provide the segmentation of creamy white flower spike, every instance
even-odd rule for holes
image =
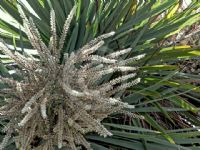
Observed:
[[[115,98],[116,94],[125,90],[139,83],[141,79],[137,77],[138,67],[129,65],[131,62],[136,61],[144,57],[144,54],[126,59],[119,58],[123,55],[129,53],[131,49],[116,50],[110,54],[102,56],[98,55],[97,50],[106,43],[106,39],[115,35],[115,31],[98,36],[75,52],[62,54],[66,37],[73,17],[76,13],[76,6],[73,7],[66,20],[63,27],[61,36],[57,36],[56,25],[56,16],[53,9],[50,13],[51,37],[48,45],[45,45],[35,24],[31,18],[27,18],[22,8],[18,5],[18,9],[23,21],[24,30],[29,40],[33,47],[38,53],[37,60],[33,56],[27,57],[19,53],[13,53],[2,39],[0,39],[0,50],[7,55],[17,63],[24,78],[23,80],[19,81],[11,79],[0,77],[0,81],[8,85],[9,88],[1,91],[0,92],[8,96],[12,95],[11,100],[7,101],[7,105],[0,108],[0,113],[2,117],[11,120],[6,131],[8,131],[0,147],[2,150],[13,133],[17,132],[15,140],[18,149],[54,149],[52,145],[57,145],[58,148],[66,148],[72,150],[77,150],[79,146],[91,149],[90,145],[84,137],[84,133],[95,132],[104,137],[113,135],[100,123],[103,119],[114,113],[121,113],[125,108],[134,109],[135,106],[124,102],[119,98]],[[35,141],[36,137],[40,139],[40,143],[44,143],[35,147],[31,147],[31,143]],[[106,75],[110,75],[110,79],[107,81],[102,80]],[[118,73],[114,76],[111,75],[115,73]]]

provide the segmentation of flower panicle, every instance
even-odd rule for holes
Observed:
[[[115,32],[106,33],[98,36],[86,44],[75,52],[64,54],[64,60],[61,61],[60,53],[63,49],[66,37],[68,33],[71,22],[76,12],[76,6],[71,10],[64,24],[60,39],[57,34],[56,29],[56,15],[53,9],[50,13],[51,36],[47,47],[46,46],[32,18],[27,18],[21,6],[17,6],[23,21],[24,29],[34,49],[38,50],[38,55],[40,59],[36,61],[34,56],[28,58],[21,54],[12,53],[4,41],[0,39],[0,49],[7,55],[11,57],[19,66],[19,70],[24,78],[19,82],[14,80],[1,77],[0,81],[9,84],[8,89],[1,90],[0,94],[4,92],[7,96],[11,91],[17,93],[10,97],[5,107],[0,107],[0,115],[16,123],[11,127],[18,135],[15,139],[16,145],[20,145],[22,149],[29,149],[37,136],[42,142],[35,149],[53,149],[53,145],[57,145],[58,148],[68,147],[73,150],[77,150],[78,146],[82,146],[89,150],[91,149],[90,145],[84,137],[87,132],[95,132],[104,137],[112,136],[112,133],[102,125],[101,121],[105,118],[114,113],[119,112],[124,109],[134,109],[135,106],[121,101],[121,98],[116,96],[118,92],[122,92],[128,88],[132,87],[140,82],[140,78],[137,77],[137,73],[138,67],[128,64],[133,61],[137,61],[145,56],[141,55],[123,60],[120,57],[130,52],[131,48],[119,50],[103,56],[98,55],[97,51],[105,44],[107,39],[114,36]],[[4,146],[7,141],[7,135],[0,146],[0,148]],[[110,79],[105,79],[104,76],[110,76]]]

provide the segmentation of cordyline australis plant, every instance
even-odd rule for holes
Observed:
[[[90,145],[84,137],[84,133],[95,132],[104,137],[112,135],[100,122],[114,112],[127,113],[123,108],[133,108],[135,107],[121,101],[119,97],[114,96],[117,92],[122,91],[138,83],[140,79],[135,77],[137,68],[127,65],[132,61],[140,59],[143,55],[123,60],[118,58],[122,55],[129,53],[131,49],[120,50],[104,56],[96,55],[95,52],[104,44],[103,40],[114,35],[114,32],[104,34],[91,41],[81,48],[75,53],[65,54],[62,63],[60,53],[63,48],[68,29],[71,21],[75,13],[76,7],[72,9],[64,25],[62,34],[59,41],[56,32],[55,14],[53,9],[51,12],[51,30],[52,34],[48,47],[44,44],[36,27],[32,19],[28,19],[19,5],[18,8],[23,20],[24,29],[32,45],[37,50],[40,60],[32,56],[26,57],[17,52],[13,53],[1,38],[0,43],[0,48],[4,53],[12,58],[19,66],[21,74],[24,80],[18,81],[8,78],[1,77],[1,81],[7,84],[8,88],[1,91],[1,93],[4,93],[7,104],[0,108],[1,117],[9,120],[8,125],[3,129],[7,133],[1,144],[0,149],[3,149],[13,133],[15,134],[14,140],[18,149],[34,149],[31,146],[36,138],[42,141],[35,149],[53,149],[54,144],[59,148],[65,147],[69,149],[76,150],[80,145],[87,149],[91,149]],[[97,83],[104,76],[115,72],[119,72],[123,76],[119,76],[105,83]]]

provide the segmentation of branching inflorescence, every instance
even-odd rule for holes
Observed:
[[[7,134],[0,146],[0,149],[3,149],[10,137],[15,134],[14,139],[17,147],[22,150],[35,149],[41,149],[46,150],[55,149],[52,147],[57,145],[58,148],[67,147],[69,149],[76,150],[80,146],[91,149],[90,145],[83,136],[87,133],[95,132],[104,137],[113,135],[101,124],[102,120],[112,113],[123,111],[123,108],[134,108],[134,106],[123,102],[115,94],[128,88],[140,82],[140,78],[136,78],[136,73],[137,67],[130,66],[129,63],[144,57],[142,55],[124,60],[119,58],[123,55],[129,53],[131,48],[120,50],[104,56],[94,54],[104,43],[104,39],[108,38],[114,35],[114,31],[100,36],[91,41],[74,53],[68,54],[64,54],[64,60],[62,64],[60,61],[60,56],[69,27],[71,21],[76,11],[76,7],[73,8],[65,22],[62,34],[59,41],[56,32],[55,13],[53,9],[51,12],[51,31],[52,35],[48,46],[43,42],[37,29],[32,19],[28,19],[20,6],[18,8],[22,18],[24,29],[34,49],[36,49],[40,58],[39,62],[33,57],[25,57],[21,54],[16,52],[12,53],[6,43],[1,38],[0,43],[0,49],[17,63],[20,67],[24,75],[24,79],[20,82],[10,78],[0,78],[1,82],[7,84],[8,88],[0,91],[5,95],[7,105],[0,108],[0,112],[1,118],[10,120],[4,130]],[[117,72],[121,75],[107,82],[98,82],[105,76]],[[35,139],[41,140],[37,147],[33,147]]]

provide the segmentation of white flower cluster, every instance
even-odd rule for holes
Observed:
[[[64,46],[64,42],[68,32],[70,24],[76,11],[76,7],[73,8],[65,22],[59,42],[56,31],[55,14],[54,10],[51,11],[51,31],[52,35],[48,47],[42,40],[39,32],[31,18],[28,19],[20,6],[18,8],[22,18],[24,29],[34,49],[36,49],[41,60],[36,62],[34,58],[28,58],[16,52],[12,53],[4,41],[0,39],[0,50],[12,59],[25,71],[25,76],[23,81],[17,81],[10,79],[1,77],[0,80],[8,85],[9,88],[2,90],[0,93],[4,93],[5,97],[8,97],[7,104],[0,109],[0,113],[1,117],[10,120],[7,127],[8,134],[5,138],[0,146],[2,150],[12,133],[16,133],[15,141],[18,148],[22,150],[33,149],[38,149],[51,150],[55,144],[58,148],[67,147],[70,149],[75,150],[80,146],[91,149],[90,145],[83,136],[87,133],[95,132],[104,137],[112,135],[100,122],[109,115],[115,112],[121,112],[123,108],[134,108],[134,106],[123,102],[114,96],[117,92],[122,91],[140,82],[140,78],[136,78],[136,73],[137,67],[130,66],[129,63],[145,57],[142,55],[124,60],[119,60],[120,56],[129,53],[131,49],[120,50],[104,56],[100,56],[95,53],[104,43],[104,39],[108,38],[114,35],[114,31],[100,36],[91,41],[74,53],[64,55],[64,63],[60,63],[61,51]],[[119,73],[118,77],[114,78],[107,82],[97,83],[104,76],[115,72]],[[40,144],[35,148],[33,142],[39,138]]]

